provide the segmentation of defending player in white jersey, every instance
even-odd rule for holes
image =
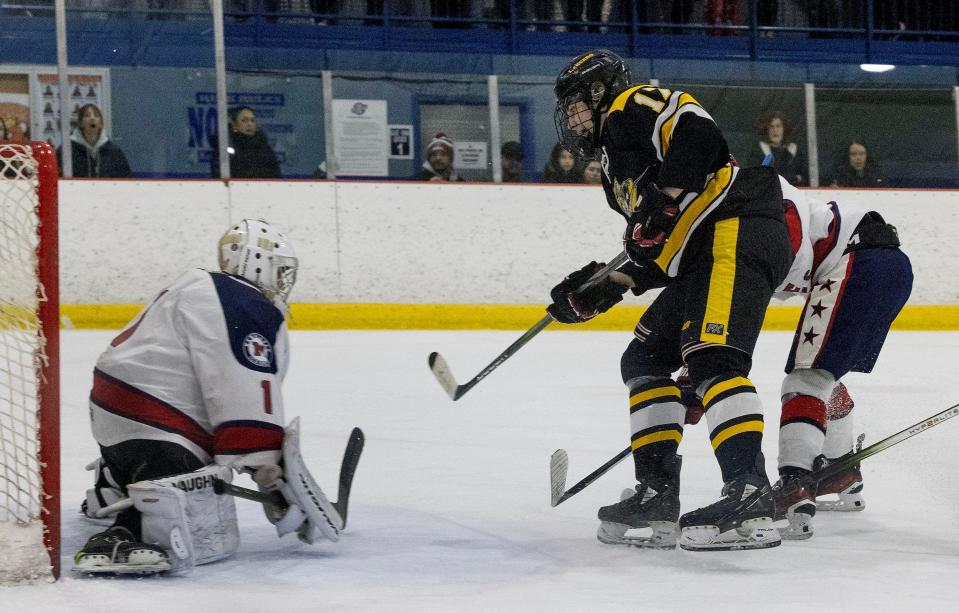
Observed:
[[[145,573],[184,569],[231,555],[240,544],[233,498],[214,493],[214,482],[231,482],[233,470],[251,472],[261,491],[274,493],[277,504],[264,505],[280,536],[293,531],[310,543],[318,530],[335,541],[336,531],[343,523],[317,487],[319,502],[301,500],[285,476],[295,474],[296,479],[316,486],[298,460],[296,430],[284,429],[284,407],[280,387],[289,363],[286,302],[295,283],[298,261],[287,239],[266,221],[247,219],[231,227],[219,241],[219,272],[191,269],[166,288],[115,338],[97,360],[90,400],[92,430],[103,457],[97,462],[98,486],[89,492],[85,508],[87,515],[127,494],[112,528],[93,536],[75,556],[76,569],[83,572]]]
[[[816,495],[839,494],[839,503],[818,503],[821,510],[862,510],[862,478],[858,466],[816,485],[802,479],[813,470],[853,451],[852,400],[840,380],[847,372],[871,372],[890,327],[910,295],[913,277],[909,259],[900,249],[896,228],[887,224],[877,212],[867,212],[851,203],[820,202],[781,179],[785,211],[795,258],[787,278],[779,288],[775,297],[805,296],[806,300],[786,365],[787,374],[782,385],[782,408],[779,443],[779,481],[774,488],[778,519],[787,518],[790,526],[782,531],[783,538],[802,539],[812,536],[811,519],[817,508]]]

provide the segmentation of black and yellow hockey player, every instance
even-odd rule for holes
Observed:
[[[763,409],[749,376],[751,357],[770,297],[789,270],[792,258],[778,177],[772,168],[740,169],[731,163],[726,141],[712,118],[690,94],[647,85],[632,85],[624,60],[610,51],[598,50],[579,56],[562,71],[556,82],[556,127],[563,145],[582,157],[600,156],[607,203],[628,221],[624,242],[631,262],[599,286],[579,295],[573,290],[596,270],[595,262],[571,274],[553,290],[549,312],[562,323],[582,322],[615,305],[630,288],[636,295],[654,287],[664,288],[636,325],[634,338],[621,358],[622,377],[629,390],[631,443],[638,482],[635,495],[599,510],[600,541],[661,548],[674,548],[678,533],[682,548],[697,550],[766,548],[778,545],[781,539],[772,525],[773,504],[761,452]],[[705,408],[711,442],[725,482],[719,502],[679,516],[679,479],[681,459],[676,453],[682,437],[685,413],[672,373],[687,364],[691,381]],[[630,537],[625,533],[632,528],[652,528],[651,537]]]

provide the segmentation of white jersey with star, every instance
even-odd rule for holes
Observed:
[[[784,178],[780,177],[783,192],[784,208],[791,243],[795,257],[789,272],[775,294],[775,298],[784,299],[797,295],[807,295],[815,285],[828,276],[840,261],[850,239],[866,212],[857,205],[845,203],[841,207],[835,202],[823,202],[789,184]]]
[[[136,439],[167,441],[186,447],[202,461],[238,467],[279,462],[283,438],[283,404],[280,385],[288,367],[288,335],[284,314],[254,286],[240,277],[193,268],[168,286],[123,330],[97,360],[90,403],[93,434],[100,445],[109,446]]]

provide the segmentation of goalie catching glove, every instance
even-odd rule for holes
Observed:
[[[547,307],[547,312],[560,323],[571,324],[584,322],[606,311],[621,301],[628,287],[614,282],[607,276],[591,287],[580,292],[575,291],[606,265],[593,261],[581,269],[570,274],[559,284],[552,289],[551,296],[553,303]]]

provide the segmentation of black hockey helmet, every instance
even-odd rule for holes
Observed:
[[[629,86],[630,72],[624,60],[616,53],[603,49],[597,49],[580,55],[564,68],[557,78],[554,89],[556,100],[554,120],[559,140],[563,147],[575,155],[585,159],[593,156],[599,142],[599,123],[601,114],[607,110],[617,95]],[[572,115],[569,110],[577,102],[584,102],[592,115],[592,127],[578,129],[570,124]]]

